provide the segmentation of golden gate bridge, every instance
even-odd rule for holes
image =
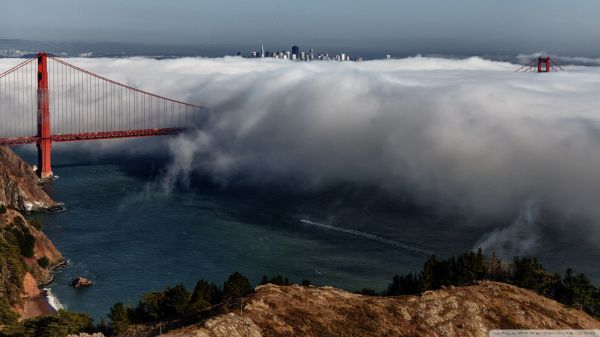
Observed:
[[[165,135],[178,133],[191,127],[198,121],[200,106],[172,99],[141,90],[109,79],[68,63],[61,59],[44,53],[39,53],[37,57],[29,59],[0,74],[0,145],[36,144],[38,151],[38,175],[43,179],[52,177],[51,150],[52,142],[64,142]]]

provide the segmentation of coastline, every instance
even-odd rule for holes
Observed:
[[[68,260],[64,259],[63,261],[50,269],[50,279],[37,287],[40,291],[39,295],[27,300],[29,301],[30,308],[29,312],[25,307],[22,319],[31,318],[44,315],[52,315],[57,314],[59,310],[64,309],[64,307],[60,301],[52,292],[51,288],[45,287],[54,281],[54,271],[59,268],[64,267],[68,265]],[[25,317],[25,316],[33,315],[30,317]]]
[[[60,301],[52,292],[51,288],[46,287],[54,281],[54,272],[58,269],[67,266],[70,262],[65,258],[63,256],[61,261],[48,269],[49,271],[48,278],[40,283],[36,285],[36,291],[27,291],[28,297],[25,301],[22,311],[19,312],[20,316],[20,320],[24,320],[47,315],[56,315],[60,309],[64,309],[64,307]],[[64,210],[64,204],[55,202],[54,204],[49,207],[35,210],[35,212],[39,212],[56,213]]]
[[[44,289],[40,289],[36,281],[30,273],[26,273],[23,281],[24,295],[23,305],[16,308],[19,315],[19,319],[20,321],[45,315],[52,315],[58,312],[57,308],[53,307],[51,304],[50,298],[51,292]]]
[[[68,264],[66,258],[65,261],[50,269],[51,275],[48,281],[40,285],[36,285],[36,289],[26,289],[27,297],[21,310],[18,310],[20,316],[20,320],[28,319],[46,315],[53,315],[57,314],[59,310],[63,309],[64,307],[60,301],[52,292],[51,288],[45,287],[54,281],[53,271]]]
[[[17,309],[20,321],[47,315],[55,315],[60,310],[65,308],[60,301],[52,292],[51,288],[45,287],[54,281],[54,271],[59,268],[66,266],[69,263],[67,259],[63,259],[61,262],[49,269],[49,278],[41,284],[37,284],[32,276],[30,279],[27,275],[24,281],[24,285],[26,297],[23,306]],[[31,284],[35,281],[35,285]]]

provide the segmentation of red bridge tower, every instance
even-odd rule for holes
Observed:
[[[552,68],[552,61],[550,57],[539,57],[537,63],[537,72],[541,73],[544,72],[551,72]]]
[[[49,103],[48,84],[48,80],[47,53],[38,53],[38,74],[37,79],[38,86],[37,93],[38,97],[37,100],[38,110],[37,114],[38,126],[38,138],[37,142],[38,152],[38,173],[41,179],[51,178],[53,174],[51,166],[51,142],[50,115]]]
[[[520,67],[519,69],[515,70],[515,72],[530,72],[545,73],[563,71],[564,69],[558,64],[548,56],[543,57],[541,56],[534,61]]]

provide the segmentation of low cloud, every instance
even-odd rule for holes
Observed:
[[[459,60],[419,57],[397,60],[345,63],[325,62],[299,63],[268,60],[247,60],[230,57],[218,59],[187,58],[171,60],[133,59],[75,59],[70,62],[119,81],[167,96],[205,106],[205,119],[197,131],[169,140],[171,162],[163,179],[165,187],[188,179],[193,173],[207,176],[219,183],[276,184],[299,190],[308,190],[346,183],[374,186],[391,193],[408,192],[421,202],[461,210],[476,217],[514,217],[516,221],[503,229],[494,229],[479,242],[482,246],[497,249],[505,246],[507,238],[536,232],[534,207],[541,207],[567,219],[571,216],[586,220],[587,240],[597,243],[599,211],[596,200],[600,192],[600,102],[600,68],[567,65],[566,72],[545,74],[513,73],[518,65],[475,58]],[[534,238],[512,248],[512,252],[535,252],[536,242]],[[530,206],[533,198],[539,206]]]
[[[527,256],[536,253],[540,246],[542,241],[540,213],[540,205],[536,200],[532,199],[525,202],[514,222],[506,227],[497,228],[486,234],[475,244],[474,249],[480,248],[488,252],[495,252],[500,258],[509,259],[514,256]]]

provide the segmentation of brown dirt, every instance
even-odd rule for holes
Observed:
[[[16,308],[21,320],[37,317],[43,315],[53,314],[57,312],[49,304],[46,298],[39,289],[37,282],[31,274],[32,273],[26,273],[23,283],[24,302],[22,307],[20,306]]]
[[[314,337],[369,336],[412,337],[416,336],[439,337],[450,337],[487,336],[491,329],[599,329],[600,322],[580,311],[568,308],[554,301],[527,290],[501,283],[485,281],[476,285],[450,288],[426,292],[420,296],[372,297],[354,294],[329,287],[318,288],[312,287],[267,285],[258,287],[245,306],[241,317],[239,312],[218,316],[200,324],[169,333],[164,336],[181,337],[192,336],[215,337],[223,336],[274,337],[293,336]]]

